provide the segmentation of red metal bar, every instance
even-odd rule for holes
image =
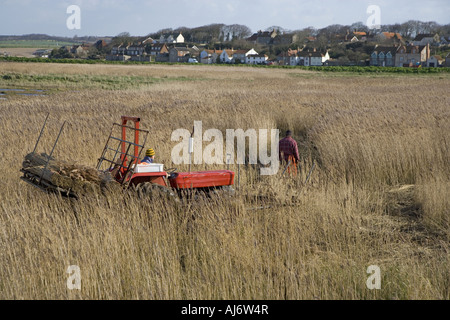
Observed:
[[[135,134],[134,141],[135,144],[134,149],[134,154],[135,160],[139,155],[139,147],[137,146],[139,143],[139,128],[140,118],[138,117],[133,117],[123,116],[121,117],[122,123],[122,140],[124,140],[122,143],[121,151],[122,151],[121,159],[125,168],[127,165],[127,160],[126,158],[124,159],[126,135],[126,126],[128,121],[133,121],[134,123]]]
[[[121,160],[124,165],[126,165],[126,159],[123,159],[126,157],[125,150],[126,133],[126,129],[125,126],[127,122],[127,120],[122,117],[122,138],[121,153]]]
[[[137,121],[135,121],[135,140],[134,155],[135,159],[137,159],[139,155],[139,149],[137,145],[139,145],[139,124],[140,124],[139,120]]]

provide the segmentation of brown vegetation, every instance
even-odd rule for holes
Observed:
[[[75,196],[81,196],[87,193],[100,192],[102,188],[114,182],[113,178],[110,173],[105,173],[90,167],[78,165],[55,159],[46,154],[31,153],[26,155],[22,167],[22,171],[27,176],[34,180],[33,184],[40,185],[44,183],[46,188],[50,191],[62,192],[66,194],[71,194]]]
[[[449,157],[450,126],[448,76],[374,76],[326,75],[304,71],[193,66],[163,66],[49,65],[8,63],[0,65],[0,87],[27,86],[52,92],[44,97],[12,96],[0,101],[0,126],[3,175],[0,198],[0,299],[375,299],[449,299]],[[203,120],[203,128],[233,129],[264,128],[292,129],[299,143],[302,160],[298,179],[282,179],[278,176],[261,177],[253,166],[241,166],[240,190],[234,198],[218,197],[185,205],[168,204],[164,198],[155,197],[143,199],[135,195],[116,192],[72,200],[45,193],[19,180],[23,156],[31,151],[47,112],[51,116],[39,152],[49,152],[63,119],[69,122],[55,151],[56,158],[94,167],[101,152],[111,125],[122,115],[141,116],[142,127],[150,130],[148,146],[155,149],[157,159],[171,168],[170,151],[176,143],[169,140],[173,129],[192,127],[194,120]],[[29,75],[79,75],[117,78],[131,76],[149,77],[161,80],[151,84],[138,83],[126,89],[86,88],[85,84],[44,81],[35,83],[1,79],[2,72]],[[82,291],[66,289],[68,265],[81,266]],[[382,277],[381,290],[368,290],[366,268],[371,265],[379,265]],[[314,160],[317,166],[308,185],[303,183]],[[201,165],[196,170],[224,167]]]
[[[31,58],[36,57],[32,54],[36,51],[40,48],[1,48],[0,46],[0,54],[4,54],[5,52],[8,56],[21,57]]]

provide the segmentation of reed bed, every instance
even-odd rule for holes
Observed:
[[[0,191],[0,299],[282,299],[449,299],[449,201],[450,79],[447,75],[426,76],[412,75],[385,76],[324,74],[296,70],[182,66],[55,65],[2,63],[0,67],[0,88],[35,88],[49,91],[48,96],[30,97],[12,95],[0,101],[0,127],[3,177]],[[257,165],[241,165],[240,190],[233,196],[217,196],[179,204],[157,195],[143,199],[134,193],[114,190],[100,194],[94,193],[76,200],[45,193],[21,181],[19,172],[24,156],[32,151],[47,112],[51,115],[38,152],[49,152],[64,120],[68,121],[54,154],[56,159],[93,167],[102,151],[112,123],[118,122],[121,115],[140,116],[141,127],[151,130],[147,146],[155,149],[158,161],[172,168],[170,154],[176,143],[170,140],[171,131],[180,128],[191,130],[195,121],[202,121],[204,129],[268,129],[293,130],[302,158],[298,177],[261,176]],[[69,265],[79,265],[81,272],[82,290],[69,290],[66,284]],[[381,290],[368,290],[366,268],[375,264],[381,268]],[[194,170],[223,169],[226,165],[195,165]],[[89,84],[101,75],[103,86]],[[305,181],[314,162],[316,166],[309,182]],[[187,165],[179,165],[178,171],[188,170]],[[46,80],[29,82],[31,76]],[[113,85],[106,83],[110,78],[119,81]],[[19,75],[15,78],[1,77],[10,74]],[[237,172],[236,164],[229,167]]]

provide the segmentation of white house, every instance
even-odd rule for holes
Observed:
[[[185,40],[183,35],[181,33],[176,37],[175,37],[172,35],[164,36],[166,35],[161,35],[159,41],[159,43],[184,43]]]
[[[33,53],[34,56],[44,58],[48,58],[50,53],[51,53],[51,50],[49,49],[39,49],[34,52]]]
[[[185,41],[185,40],[184,36],[180,33],[175,39],[176,43],[184,43]]]
[[[246,57],[245,63],[248,64],[266,64],[268,59],[268,56],[264,54],[251,54],[247,56]]]
[[[298,64],[304,66],[323,66],[324,63],[330,59],[330,57],[328,51],[324,54],[315,51],[313,52],[306,52],[302,51],[297,54],[298,60]]]
[[[296,52],[295,54],[290,55],[289,58],[289,65],[292,66],[296,66],[298,65],[300,61],[300,57],[299,57]]]
[[[438,67],[444,64],[445,60],[440,56],[434,55],[436,56],[431,56],[426,62],[426,67]]]
[[[297,64],[303,66],[310,66],[310,52],[300,51],[302,52],[298,52],[296,56],[297,56]]]
[[[132,56],[139,56],[143,54],[145,50],[145,48],[143,45],[137,44],[133,44],[128,47],[126,51],[126,54]]]
[[[258,54],[253,48],[249,50],[237,50],[233,52],[233,56],[232,61],[234,63],[240,62],[241,63],[245,63],[246,59],[247,56],[252,55],[258,55]]]
[[[213,64],[217,62],[217,59],[220,54],[220,51],[218,50],[202,50],[199,55],[200,63],[207,64]]]
[[[311,54],[310,66],[322,66],[323,64],[322,59],[323,61],[323,55],[320,53],[316,53],[318,52]]]
[[[233,56],[236,51],[233,49],[223,49],[223,50],[220,54],[220,62],[225,63],[232,63],[233,61]]]
[[[320,63],[321,67],[326,61],[330,60],[330,58],[328,50],[327,50],[325,54],[320,54],[320,58],[321,58],[320,62],[321,64]]]
[[[155,56],[159,55],[160,54],[169,53],[169,51],[167,46],[164,42],[164,44],[159,44],[155,43],[157,44],[153,44],[150,50],[150,55]]]
[[[428,44],[439,43],[440,39],[439,35],[437,34],[418,34],[413,41],[413,45],[418,46],[425,46]]]
[[[214,50],[202,50],[199,55],[200,60],[201,59],[204,59],[208,57],[213,51],[216,51]]]
[[[232,51],[234,50],[229,50],[225,49],[221,52],[220,57],[220,61],[223,63],[231,63],[233,54]]]
[[[144,44],[153,44],[157,43],[157,41],[150,37],[149,37],[143,41],[141,42]]]
[[[288,51],[282,52],[277,56],[277,60],[279,65],[287,65],[294,66],[298,65],[300,60],[299,57],[298,52],[299,54],[300,50],[301,49],[293,50],[289,48]]]
[[[250,55],[258,55],[258,54],[253,48],[249,50],[240,50],[228,49],[224,49],[220,55],[220,61],[223,63],[235,63],[238,61],[242,63],[246,63],[246,58]]]
[[[122,45],[121,43],[121,45],[113,47],[111,51],[111,54],[114,55],[123,55],[127,54],[128,46],[129,45]]]

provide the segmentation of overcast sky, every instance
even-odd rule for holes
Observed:
[[[247,25],[254,32],[275,25],[291,30],[300,29],[310,26],[320,28],[333,24],[348,25],[359,21],[366,23],[369,17],[367,11],[368,5],[378,5],[381,10],[381,24],[401,23],[408,20],[435,21],[441,24],[450,24],[450,0],[430,0],[424,1],[410,0],[241,0],[72,0],[0,0],[0,35],[18,35],[34,33],[41,33],[60,36],[82,36],[86,35],[101,36],[113,36],[125,31],[137,36],[146,35],[164,28],[195,27],[215,23]],[[66,23],[70,15],[66,12],[69,5],[77,5],[80,9],[80,29],[69,30]]]

